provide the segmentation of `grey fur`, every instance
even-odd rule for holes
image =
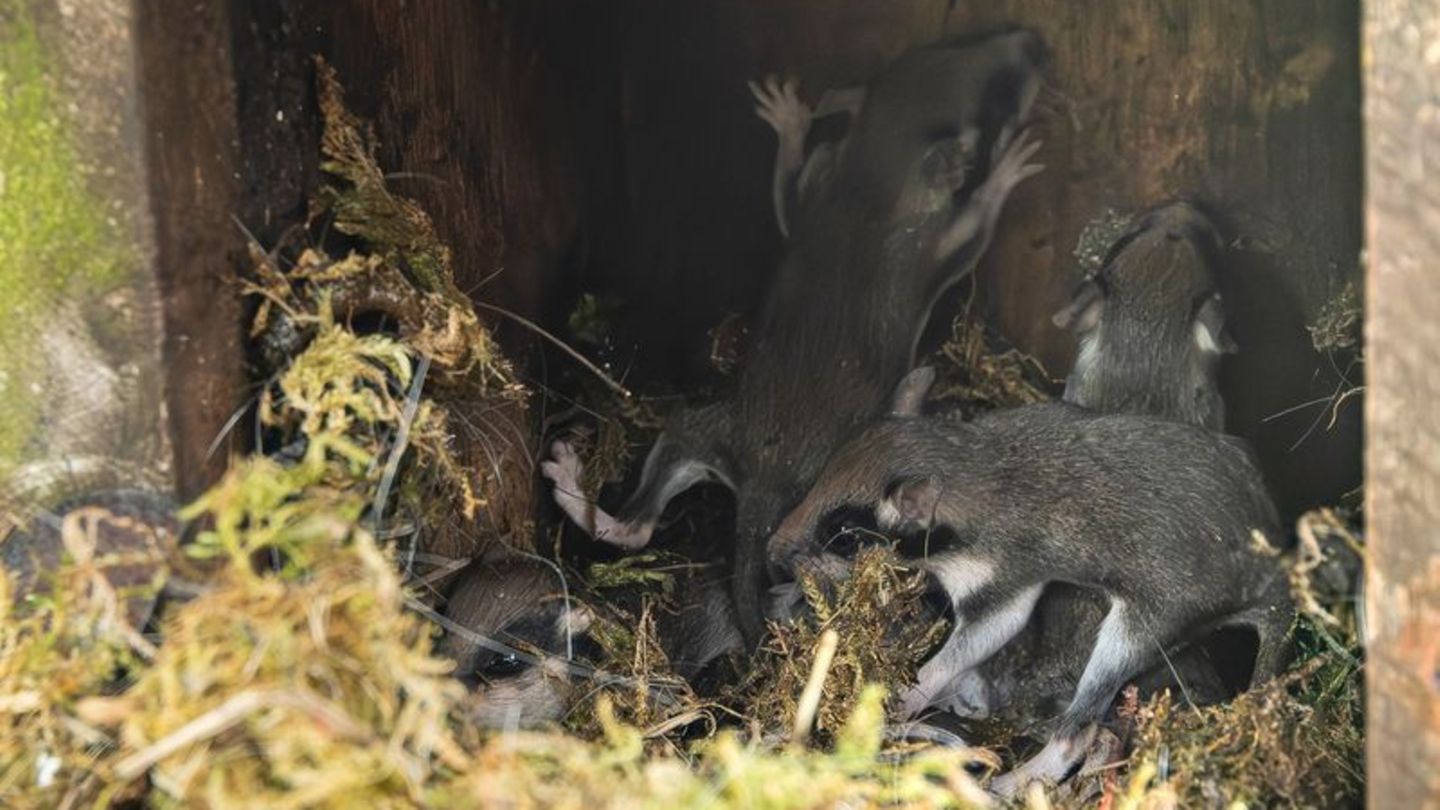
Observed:
[[[1224,325],[1224,314],[1213,267],[1221,247],[1211,220],[1188,202],[1174,202],[1152,210],[1115,243],[1098,273],[1080,285],[1071,303],[1054,316],[1057,325],[1077,331],[1079,342],[1078,356],[1067,381],[1064,400],[1103,412],[1160,415],[1220,430],[1224,423],[1224,410],[1217,379],[1219,355],[1234,349]]]
[[[1294,611],[1282,569],[1252,550],[1252,529],[1279,536],[1278,517],[1247,447],[1238,440],[1173,420],[1129,415],[1103,415],[1065,404],[1046,404],[993,413],[970,424],[941,419],[889,418],[878,422],[833,454],[805,501],[785,518],[769,545],[772,561],[791,570],[816,551],[812,534],[823,516],[843,506],[882,506],[903,529],[924,530],[941,525],[954,533],[950,543],[933,542],[919,564],[935,571],[953,559],[975,560],[993,574],[956,599],[957,626],[946,646],[963,645],[968,627],[985,627],[988,614],[1041,584],[1058,581],[1101,590],[1113,605],[1100,640],[1119,651],[1112,661],[1092,653],[1080,690],[1063,714],[1052,741],[1069,757],[1087,726],[1100,718],[1119,687],[1167,652],[1214,628],[1233,625],[1253,626],[1261,641],[1254,680],[1272,677],[1282,664]],[[1049,749],[1049,763],[1065,759]]]
[[[1109,246],[1094,276],[1079,286],[1070,304],[1055,315],[1056,324],[1077,331],[1080,340],[1079,353],[1067,382],[1065,400],[1100,412],[1157,415],[1219,430],[1225,411],[1217,383],[1219,351],[1232,350],[1214,276],[1221,243],[1210,220],[1190,202],[1171,202],[1143,214]],[[980,715],[994,712],[1027,726],[1046,713],[1045,707],[1071,698],[1106,610],[1105,600],[1093,591],[1070,588],[1048,593],[1037,608],[1035,620],[1014,642],[980,667],[990,686],[990,704],[978,707]],[[1195,647],[1180,650],[1137,681],[1143,691],[1179,683],[1183,698],[1201,703],[1219,702],[1230,694],[1209,658]]]
[[[492,664],[507,656],[469,636],[450,631],[437,644],[437,653],[456,662],[456,674],[479,692],[471,714],[479,725],[532,727],[560,720],[578,698],[590,691],[583,683],[577,687],[576,674],[585,670],[566,660],[567,651],[586,638],[591,619],[588,608],[567,601],[555,570],[536,560],[518,557],[497,561],[478,560],[462,572],[448,596],[444,617],[477,635],[517,650],[509,669],[494,670]],[[742,641],[726,591],[718,582],[701,581],[681,597],[676,612],[657,615],[657,635],[677,674],[690,680],[713,661],[741,649]]]

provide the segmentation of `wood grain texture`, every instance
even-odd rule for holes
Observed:
[[[1369,804],[1373,807],[1440,807],[1440,406],[1440,377],[1435,372],[1440,335],[1440,285],[1436,284],[1440,250],[1440,115],[1440,4],[1432,0],[1376,0],[1365,7],[1366,87],[1368,285],[1367,496],[1368,774]]]
[[[243,266],[244,244],[231,216],[237,211],[237,128],[231,63],[228,8],[222,0],[200,0],[186,5],[183,12],[160,0],[137,2],[135,27],[142,84],[150,192],[156,246],[155,263],[165,308],[165,395],[174,452],[177,495],[184,501],[197,495],[220,475],[227,461],[227,442],[211,455],[208,450],[241,400],[244,385],[241,310],[237,271]]]

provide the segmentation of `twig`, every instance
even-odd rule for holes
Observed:
[[[360,738],[369,736],[365,729],[343,712],[311,693],[251,690],[236,694],[219,706],[201,715],[148,747],[125,758],[115,765],[114,773],[123,783],[137,778],[161,761],[188,746],[222,733],[255,712],[271,707],[287,707],[318,716],[345,736]]]
[[[1269,422],[1298,411],[1314,406],[1328,403],[1332,401],[1334,397],[1333,395],[1328,395],[1303,402],[1285,409],[1269,415],[1262,418],[1261,422]]]
[[[261,394],[257,393],[236,409],[223,425],[206,450],[204,460],[208,462],[213,456],[225,439],[248,410],[258,401]]]
[[[434,587],[434,583],[446,577],[468,565],[471,561],[462,559],[453,561],[437,567],[428,572],[422,577],[417,577],[412,573],[409,582],[424,588],[438,597],[443,601],[445,597]]]
[[[1366,387],[1362,385],[1352,387],[1335,399],[1331,409],[1331,416],[1326,429],[1330,430],[1334,428],[1338,420],[1338,413],[1341,406],[1345,401],[1353,396],[1363,395]]]
[[[582,365],[616,393],[627,399],[632,396],[630,391],[612,378],[578,351],[532,321],[508,310],[485,303],[476,301],[475,306],[511,319],[551,342]]]
[[[429,182],[442,186],[448,186],[449,182],[445,179],[432,174],[417,172],[403,172],[393,172],[382,175],[382,179],[386,180],[409,179],[423,180]]]
[[[822,633],[816,649],[815,660],[797,706],[791,740],[798,744],[803,744],[808,737],[819,707],[825,681],[837,650],[838,642],[838,633],[832,629],[827,629]]]
[[[377,526],[381,523],[385,506],[402,458],[407,446],[412,425],[419,407],[420,396],[431,361],[429,355],[422,355],[413,376],[402,414],[395,442],[383,472],[374,503],[372,521]]]

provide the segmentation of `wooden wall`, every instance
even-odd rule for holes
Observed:
[[[1366,418],[1367,529],[1368,769],[1370,807],[1440,807],[1440,407],[1440,376],[1435,372],[1440,335],[1440,193],[1434,181],[1440,174],[1440,76],[1436,43],[1440,43],[1440,4],[1431,0],[1377,0],[1367,4],[1365,31],[1368,58],[1365,79],[1368,194],[1366,216],[1369,255],[1367,349],[1369,360]]]
[[[751,115],[743,81],[773,71],[799,75],[808,93],[857,81],[909,46],[973,27],[1015,22],[1037,28],[1054,54],[1040,127],[1049,170],[1020,191],[980,276],[988,316],[1006,335],[1063,374],[1072,346],[1047,320],[1077,278],[1074,243],[1107,209],[1129,211],[1178,193],[1198,194],[1224,213],[1232,244],[1224,282],[1244,352],[1225,370],[1235,429],[1257,443],[1274,486],[1290,509],[1334,500],[1359,481],[1359,427],[1352,407],[1342,408],[1338,426],[1306,435],[1317,407],[1274,420],[1266,417],[1343,387],[1347,358],[1315,352],[1303,327],[1361,270],[1360,8],[1344,0],[1110,1],[800,0],[621,0],[609,5],[568,2],[196,2],[180,10],[148,0],[134,4],[134,26],[152,221],[135,221],[165,302],[166,410],[180,492],[193,492],[215,473],[204,451],[246,392],[237,348],[241,314],[226,292],[241,264],[232,213],[267,241],[300,214],[314,179],[315,124],[309,53],[328,54],[386,146],[381,158],[435,214],[442,233],[457,248],[462,286],[499,305],[556,323],[581,290],[616,292],[624,299],[634,355],[656,378],[697,379],[705,331],[728,311],[754,307],[780,249],[767,202],[771,136]],[[1434,0],[1374,0],[1366,5],[1370,276],[1368,280],[1368,471],[1371,802],[1376,806],[1425,806],[1436,801],[1440,731],[1440,568],[1440,426],[1434,356],[1440,299],[1433,268],[1440,263],[1435,43],[1440,40],[1440,8]],[[526,353],[524,333],[505,329],[513,352]]]

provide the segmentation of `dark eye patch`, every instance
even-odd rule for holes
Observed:
[[[852,558],[860,549],[884,540],[883,535],[879,534],[872,510],[854,506],[846,506],[828,513],[820,523],[817,538],[826,550],[845,558]]]
[[[495,653],[489,656],[487,660],[477,665],[476,676],[485,681],[492,681],[515,677],[527,670],[532,666],[530,662],[522,658],[515,652],[509,653]]]
[[[577,658],[592,662],[600,662],[603,656],[603,648],[587,633],[577,637],[574,641],[574,653]]]
[[[954,623],[955,617],[954,604],[950,595],[934,576],[927,576],[927,588],[921,598],[928,620],[943,620]]]
[[[969,544],[959,532],[944,524],[938,524],[929,528],[905,533],[896,544],[896,552],[905,559],[923,559],[944,552],[959,550]]]
[[[485,681],[490,681],[516,677],[532,667],[535,656],[547,654],[563,654],[563,640],[558,638],[555,626],[557,618],[557,607],[546,604],[533,615],[524,616],[507,625],[497,634],[495,640],[515,649],[509,652],[483,648],[476,656],[473,666],[468,673],[460,673],[463,681],[466,675]]]

